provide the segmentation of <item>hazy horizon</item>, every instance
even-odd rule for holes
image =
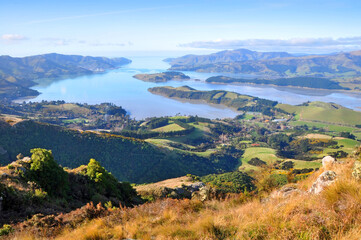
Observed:
[[[244,48],[257,51],[286,51],[292,53],[328,53],[361,49],[360,16],[359,11],[361,3],[357,1],[324,1],[299,0],[289,1],[280,0],[270,1],[261,0],[251,1],[189,1],[135,1],[131,2],[110,0],[104,1],[75,1],[65,0],[60,3],[38,0],[33,1],[15,0],[1,3],[0,20],[3,24],[0,29],[0,55],[26,56],[54,52],[65,54],[116,56],[152,55],[162,53],[166,56],[178,56],[188,54],[205,54],[228,49]]]

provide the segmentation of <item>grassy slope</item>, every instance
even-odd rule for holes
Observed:
[[[169,124],[165,126],[154,129],[152,129],[152,131],[159,132],[164,132],[179,131],[184,130],[184,128],[183,128],[177,124],[173,123]]]
[[[296,114],[296,119],[302,121],[312,121],[335,124],[344,125],[352,125],[360,124],[361,112],[355,111],[352,110],[333,103],[312,102],[307,106],[296,106],[285,104],[279,104],[276,106],[288,112]]]
[[[245,150],[245,152],[242,158],[242,165],[238,168],[246,171],[251,170],[255,170],[259,169],[259,167],[248,164],[248,163],[252,158],[256,158],[257,157],[263,161],[265,161],[268,165],[273,163],[278,160],[280,160],[276,155],[275,156],[276,152],[274,149],[261,147],[250,147]]]
[[[361,233],[361,210],[360,206],[361,198],[361,182],[354,180],[351,176],[351,169],[353,160],[349,160],[342,164],[337,164],[332,168],[337,174],[338,180],[319,195],[293,193],[286,198],[272,197],[267,193],[262,197],[268,201],[259,201],[260,196],[248,197],[244,194],[236,195],[225,200],[217,200],[207,201],[203,203],[195,200],[177,200],[167,199],[133,208],[114,210],[106,217],[79,224],[75,227],[68,227],[58,235],[56,239],[123,239],[127,238],[138,239],[185,239],[189,240],[204,239],[214,240],[219,239],[324,239],[359,240]],[[325,170],[321,169],[308,178],[293,186],[302,191],[309,189],[317,177]],[[29,229],[12,237],[29,236]],[[42,232],[36,234],[44,234],[44,228]]]

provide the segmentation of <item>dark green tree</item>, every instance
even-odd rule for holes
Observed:
[[[32,153],[31,160],[30,171],[26,174],[30,179],[38,183],[41,187],[44,190],[51,196],[59,196],[64,197],[69,189],[68,174],[58,165],[54,159],[51,151],[49,150],[39,148],[35,148],[30,151]]]

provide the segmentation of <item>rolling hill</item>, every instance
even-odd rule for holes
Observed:
[[[228,59],[212,61],[182,61],[182,58],[170,61],[171,70],[180,70],[204,72],[227,72],[245,74],[253,74],[271,77],[285,77],[308,76],[321,77],[338,78],[353,77],[361,75],[361,51],[354,51],[352,52],[343,52],[330,55],[314,55],[294,57],[295,56],[290,56],[274,58],[244,59],[236,59],[232,61]],[[207,55],[208,59],[213,55]]]
[[[228,50],[215,53],[208,55],[187,55],[182,57],[176,58],[170,58],[163,60],[170,63],[173,67],[185,65],[196,65],[207,64],[222,63],[242,61],[257,60],[261,60],[277,58],[292,57],[292,55],[286,52],[259,52],[253,51],[246,49],[239,49],[235,50]]]
[[[45,79],[55,79],[65,77],[69,77],[81,75],[91,74],[107,70],[116,68],[122,65],[130,63],[131,60],[124,58],[112,58],[96,57],[73,55],[65,55],[53,53],[49,54],[39,55],[20,58],[16,58],[8,56],[0,56],[0,99],[14,99],[20,96],[38,95],[38,93],[24,89],[36,85],[36,80]],[[20,92],[13,95],[8,92]]]
[[[238,160],[228,155],[220,154],[213,154],[208,157],[202,157],[191,154],[163,149],[157,147],[144,141],[137,139],[124,137],[116,135],[77,131],[49,124],[35,122],[29,120],[13,122],[0,121],[0,162],[2,165],[7,164],[16,159],[17,154],[21,153],[26,156],[32,148],[43,148],[52,150],[55,159],[64,167],[74,168],[87,163],[92,157],[98,161],[115,176],[118,180],[139,183],[152,182],[180,176],[190,173],[198,175],[203,175],[220,172],[233,170],[238,163]]]

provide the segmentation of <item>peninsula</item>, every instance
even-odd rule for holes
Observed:
[[[172,80],[189,80],[190,78],[190,77],[180,72],[161,72],[163,73],[145,74],[137,74],[133,76],[134,78],[147,82],[166,82]]]

